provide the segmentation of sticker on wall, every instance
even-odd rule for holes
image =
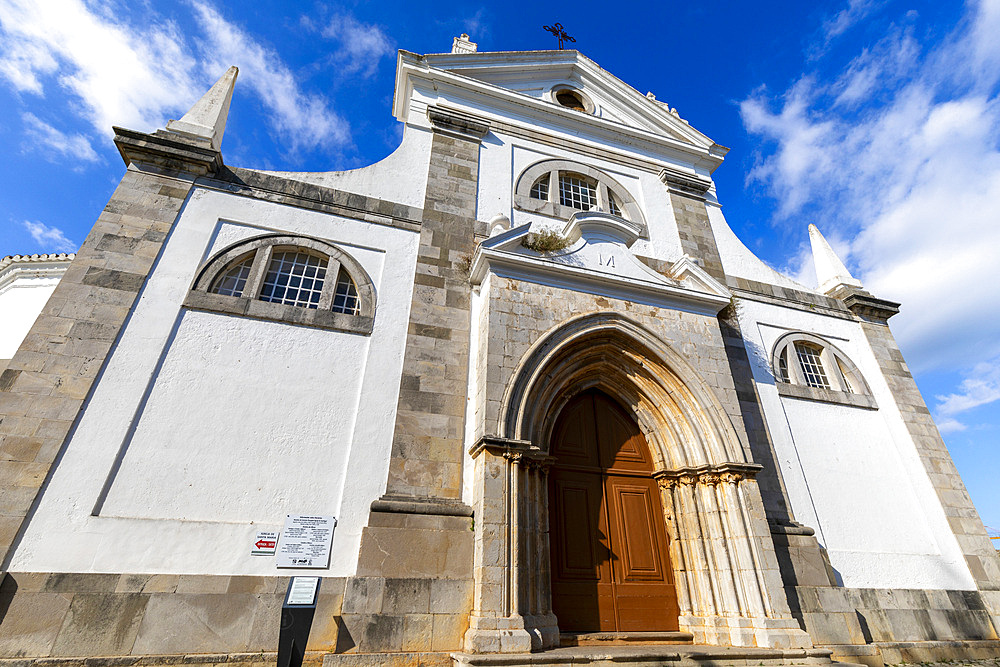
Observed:
[[[275,554],[278,538],[278,532],[274,531],[265,531],[261,530],[257,531],[252,543],[250,554],[256,556],[266,556]]]
[[[337,522],[333,516],[287,515],[276,560],[276,568],[328,568],[332,543],[333,532]]]

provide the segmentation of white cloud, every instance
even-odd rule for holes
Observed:
[[[65,133],[46,123],[31,113],[23,113],[22,118],[26,126],[26,133],[32,144],[30,149],[36,149],[36,144],[62,155],[84,162],[93,162],[99,160],[99,156],[93,148],[88,138],[82,134],[71,134]]]
[[[910,364],[916,369],[967,368],[1000,354],[1000,318],[983,314],[1000,312],[1000,263],[995,259],[1000,237],[1000,102],[993,92],[1000,78],[1000,68],[980,67],[980,63],[1000,62],[1000,41],[980,39],[985,23],[1000,24],[1000,0],[971,5],[966,19],[945,39],[933,46],[920,46],[906,30],[893,29],[878,43],[846,65],[839,76],[825,82],[808,73],[777,99],[760,88],[740,104],[745,126],[769,144],[750,177],[763,183],[778,202],[779,223],[797,225],[805,235],[806,222],[815,222],[830,236],[848,239],[852,271],[876,296],[902,301],[902,312],[891,321]]]
[[[1000,400],[1000,357],[988,362],[984,362],[976,365],[968,376],[964,378],[957,393],[935,396],[938,402],[935,412],[940,415],[951,416],[990,403]]]
[[[177,110],[179,102],[198,98],[199,88],[190,76],[196,61],[185,49],[183,36],[174,23],[152,20],[147,28],[117,22],[92,10],[80,0],[0,0],[0,24],[4,38],[0,53],[0,72],[17,90],[44,95],[55,83],[79,99],[85,115],[99,133],[108,134],[112,125],[121,125],[137,129],[151,129],[162,125],[168,112]]]
[[[825,39],[828,41],[844,33],[868,15],[878,4],[873,0],[849,0],[847,7],[825,21],[822,28]]]
[[[56,252],[75,252],[78,246],[68,238],[67,238],[62,230],[56,227],[50,227],[40,222],[35,222],[24,220],[23,224],[36,242],[44,248],[43,252],[55,251]]]
[[[85,117],[97,134],[108,135],[112,125],[147,131],[164,126],[169,117],[178,118],[230,64],[241,65],[240,89],[258,95],[268,112],[268,121],[290,148],[339,148],[349,143],[347,124],[321,95],[305,94],[282,59],[204,3],[191,2],[202,36],[187,31],[148,9],[141,26],[95,0],[89,4],[83,0],[0,0],[0,74],[17,92],[45,97],[47,101],[56,102],[56,93],[69,94],[63,110]],[[379,30],[353,22],[358,27],[344,43],[345,53],[356,59],[382,47]],[[85,160],[84,137],[46,123],[46,128],[27,120],[34,139],[52,139],[49,145],[55,149],[56,132],[70,138],[70,154]]]
[[[204,3],[193,2],[198,21],[207,38],[205,46],[206,57],[211,58],[211,67],[221,73],[230,65],[234,64],[240,67],[239,83],[247,86],[260,98],[270,113],[271,121],[281,137],[288,142],[291,149],[326,147],[335,148],[350,143],[348,122],[332,110],[327,100],[321,96],[306,94],[300,88],[292,72],[276,53],[262,45],[237,26],[227,21],[215,10]]]
[[[960,432],[967,430],[967,426],[954,418],[946,417],[935,417],[936,424],[940,433],[944,434]]]
[[[341,68],[342,74],[361,74],[366,77],[373,76],[376,72],[381,58],[394,53],[395,49],[391,41],[378,26],[362,23],[348,15],[337,15],[332,18],[322,32],[322,36],[338,41],[341,47],[333,56]]]

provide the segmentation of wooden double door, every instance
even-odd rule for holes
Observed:
[[[575,397],[561,412],[554,429],[550,453],[557,458],[550,472],[549,499],[553,609],[562,631],[677,631],[679,614],[661,505],[649,449],[633,417],[611,398],[595,389]]]

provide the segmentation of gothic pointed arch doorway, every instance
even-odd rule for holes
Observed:
[[[553,608],[562,631],[677,631],[679,610],[657,485],[653,477],[654,463],[647,444],[635,420],[622,406],[600,390],[592,389],[575,396],[561,411],[552,434],[550,454],[554,457],[549,484],[552,592]]]

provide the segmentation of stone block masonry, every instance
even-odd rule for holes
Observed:
[[[25,521],[71,429],[126,320],[174,222],[194,182],[193,175],[165,171],[152,165],[132,164],[12,360],[0,376],[0,480],[5,480],[0,508],[0,552],[4,569]]]
[[[436,131],[433,135],[420,241],[387,488],[387,497],[438,498],[457,501],[461,494],[464,426],[470,331],[470,291],[467,272],[468,260],[474,250],[474,228],[481,138],[487,130],[487,125],[441,114],[432,110],[430,115]]]
[[[872,317],[870,312],[860,312],[863,319],[862,327],[893,395],[922,462],[958,542],[986,608],[991,614],[994,628],[1000,628],[1000,560],[934,422],[884,317]]]

